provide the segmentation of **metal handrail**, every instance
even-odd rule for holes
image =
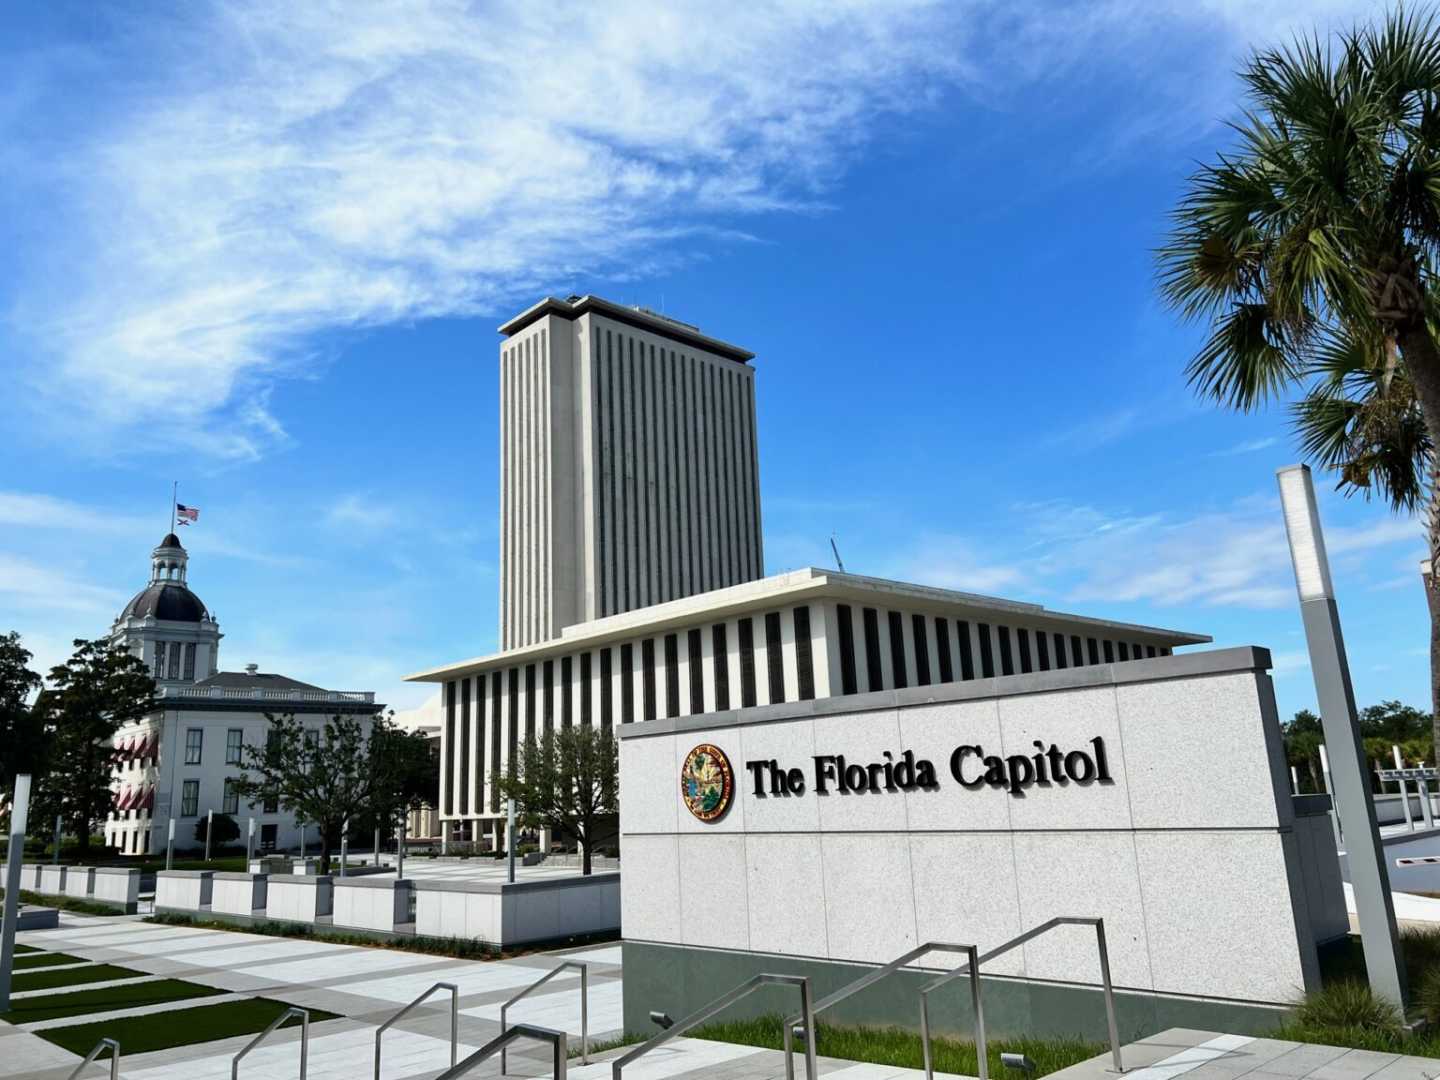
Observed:
[[[457,1060],[458,1040],[458,988],[456,984],[438,981],[378,1027],[375,1034],[374,1073],[374,1080],[380,1080],[381,1072],[381,1040],[383,1033],[438,990],[444,989],[451,992],[451,1033],[450,1066],[455,1066]]]
[[[497,1052],[503,1052],[510,1043],[522,1038],[531,1038],[550,1043],[553,1047],[552,1070],[554,1080],[565,1080],[567,1074],[568,1038],[565,1032],[521,1023],[503,1031],[488,1043],[440,1075],[436,1080],[454,1080],[491,1057]]]
[[[814,1004],[811,1020],[804,1023],[802,1028],[804,1040],[812,1052],[816,1041],[813,1016],[852,996],[930,952],[965,953],[975,965],[976,973],[972,978],[972,997],[979,1002],[978,968],[976,946],[944,942],[929,942],[910,950],[884,965],[878,967],[835,991]],[[788,1017],[783,1024],[782,1038],[786,1059],[786,1080],[794,1080],[792,1057],[795,1026],[801,1017]],[[979,1050],[986,1048],[983,1015],[977,1007],[976,1014],[976,1045]],[[987,1080],[985,1057],[981,1054],[979,1080]]]
[[[502,1031],[506,1029],[506,1015],[509,1007],[527,996],[563,971],[574,968],[580,970],[582,1057],[582,1064],[589,1065],[588,1050],[588,962],[567,960],[503,1003],[500,1010],[500,1023]],[[502,1047],[500,1072],[502,1076],[507,1074],[508,1050]]]
[[[928,994],[970,971],[973,990],[977,984],[974,976],[981,965],[1059,926],[1066,925],[1090,925],[1096,928],[1099,961],[1113,1061],[1116,1072],[1124,1072],[1122,1061],[1107,946],[1102,917],[1056,917],[1011,939],[930,982],[921,989],[922,1034],[926,1077],[932,1079],[930,1037],[928,1027]],[[985,1080],[986,1063],[982,1054],[980,1065],[980,1079]]]
[[[622,1069],[630,1063],[718,1013],[763,985],[776,984],[797,986],[800,991],[803,1017],[809,1031],[813,1027],[814,1009],[811,1002],[809,978],[802,976],[761,973],[752,977],[669,1027],[613,1062],[612,1067],[612,1080],[622,1080]],[[814,1040],[807,1039],[805,1053],[807,1080],[818,1080],[818,1073]],[[790,1053],[786,1054],[787,1075],[793,1075]]]
[[[119,1080],[120,1046],[119,1042],[112,1038],[102,1038],[87,1055],[81,1063],[72,1072],[66,1080],[75,1080],[86,1067],[94,1062],[104,1050],[109,1049],[111,1053],[110,1066],[110,1080]]]
[[[308,1065],[308,1037],[309,1015],[308,1010],[295,1007],[290,1007],[238,1052],[232,1060],[231,1079],[237,1080],[240,1060],[245,1056],[292,1016],[298,1016],[302,1019],[299,1080],[306,1080]]]

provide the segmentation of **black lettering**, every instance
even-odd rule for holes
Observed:
[[[1108,767],[1108,762],[1102,736],[1093,737],[1091,741],[1094,748],[1099,782],[1104,783],[1113,783]]]
[[[1082,751],[1076,750],[1065,755],[1065,766],[1068,777],[1077,783],[1086,784],[1094,780],[1095,772],[1095,765],[1091,758]]]
[[[885,767],[883,763],[872,763],[867,767],[868,775],[868,780],[867,789],[871,791],[877,791],[880,787],[880,780],[881,774],[885,771]]]
[[[987,785],[998,787],[1005,787],[1008,781],[1003,760],[997,756],[990,755],[983,758],[986,769],[984,780]]]
[[[865,767],[857,764],[846,767],[844,774],[846,785],[855,790],[861,792],[867,790],[867,776]],[[872,766],[872,769],[878,769],[878,766]]]
[[[754,782],[754,795],[761,798],[765,797],[764,782],[764,775],[768,762],[760,760],[746,762],[746,768],[751,772]]]
[[[815,756],[814,760],[815,764],[815,786],[817,794],[828,794],[827,779],[834,781],[836,777],[835,760],[833,756]]]
[[[895,765],[893,772],[894,783],[903,790],[911,790],[916,786],[915,769],[915,761],[913,751],[908,750],[903,753],[901,761]]]
[[[1034,756],[1034,762],[1037,782],[1044,787],[1049,785],[1049,777],[1044,752],[1045,748],[1043,743],[1037,740],[1032,743],[1039,752]]]
[[[938,780],[933,763],[926,759],[921,759],[915,765],[916,773],[914,786],[924,789],[934,789],[938,787]]]
[[[786,775],[786,780],[789,792],[795,795],[803,795],[805,791],[805,783],[803,770],[797,767],[789,769]]]
[[[1049,762],[1051,775],[1055,782],[1063,785],[1069,781],[1064,770],[1063,756],[1053,742],[1045,752]]]
[[[982,747],[973,745],[961,745],[956,748],[951,757],[950,768],[955,780],[964,787],[972,790],[980,788],[984,782],[983,778],[968,780],[964,777],[963,765],[966,758],[973,755],[978,757],[982,752]],[[929,763],[921,761],[922,769]]]
[[[1022,796],[1024,787],[1028,786],[1034,781],[1034,771],[1031,760],[1023,755],[1014,755],[1006,758],[1006,765],[1009,776],[1009,792],[1015,796]]]
[[[883,766],[885,781],[885,787],[887,791],[893,791],[897,790],[895,779],[895,768],[892,755],[889,751],[885,751],[884,756],[886,760]]]

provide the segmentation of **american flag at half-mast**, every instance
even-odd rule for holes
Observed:
[[[188,525],[192,523],[198,522],[199,514],[199,508],[192,507],[176,503],[176,516],[177,524],[182,525]]]

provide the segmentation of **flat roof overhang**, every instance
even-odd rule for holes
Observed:
[[[574,300],[561,300],[554,297],[547,297],[499,326],[498,332],[508,337],[515,335],[537,320],[547,315],[554,315],[572,321],[587,313],[592,312],[642,330],[679,341],[705,351],[744,364],[753,359],[756,354],[737,346],[702,334],[696,327],[650,312],[617,304],[598,297],[588,295]]]

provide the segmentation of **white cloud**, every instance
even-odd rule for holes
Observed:
[[[927,0],[849,0],[761,5],[532,4],[521,1],[322,5],[260,0],[244,5],[193,5],[141,24],[131,21],[99,46],[108,64],[136,77],[82,89],[100,67],[73,42],[28,66],[0,107],[5,171],[45,206],[44,244],[20,253],[8,320],[28,356],[23,370],[37,405],[70,416],[75,444],[127,448],[116,430],[179,441],[225,459],[250,459],[288,438],[269,401],[275,379],[315,372],[336,346],[317,347],[315,333],[445,315],[487,314],[598,278],[637,280],[747,234],[740,221],[776,211],[812,212],[882,121],[936,105],[954,86],[992,107],[1029,83],[1095,79],[1100,71],[1150,79],[1135,58],[1203,39],[1228,72],[1235,35],[1268,34],[1308,18],[1293,5],[1136,6],[1112,2],[1037,11],[989,2],[957,7]],[[51,97],[80,103],[42,139],[6,138]],[[1149,108],[1213,83],[1233,95],[1230,81],[1169,76],[1169,87],[1131,106]],[[1121,411],[1078,434],[1102,442],[1117,438],[1138,419]]]
[[[1280,442],[1279,437],[1266,437],[1242,442],[1228,448],[1211,452],[1207,457],[1220,457],[1237,456],[1256,452],[1274,446]]]
[[[63,571],[31,560],[0,552],[0,597],[4,598],[6,608],[21,614],[34,612],[45,615],[60,614],[102,617],[106,628],[128,599],[128,595],[115,590],[95,585]]]

